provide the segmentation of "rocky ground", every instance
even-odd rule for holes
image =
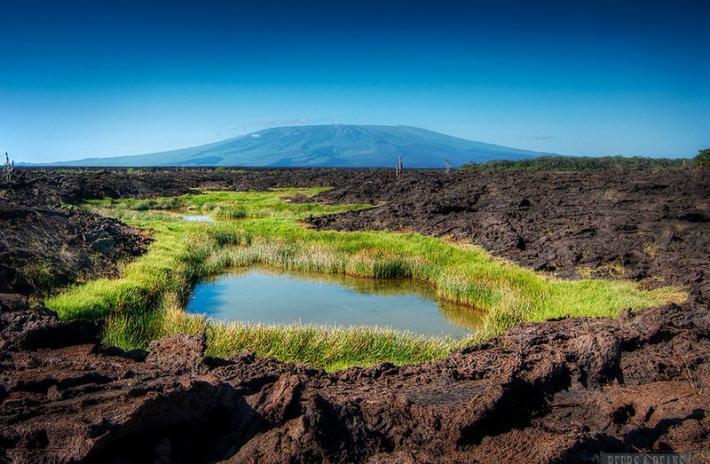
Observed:
[[[619,170],[614,171],[508,173],[481,175],[462,173],[420,175],[412,171],[395,183],[383,177],[361,182],[348,182],[320,196],[324,201],[343,202],[385,202],[380,208],[314,219],[310,222],[318,227],[354,230],[365,228],[408,230],[477,243],[496,255],[510,259],[540,271],[550,271],[566,277],[575,277],[580,271],[598,275],[671,283],[687,283],[689,272],[707,263],[710,252],[710,181],[707,170]]]
[[[241,172],[198,170],[132,171],[23,171],[9,184],[0,185],[0,462],[505,462],[593,462],[600,452],[678,452],[692,455],[697,462],[710,461],[708,381],[710,377],[710,172],[682,170],[502,174],[498,175],[409,171],[397,180],[391,172],[354,170],[253,170]],[[407,229],[476,242],[497,254],[536,268],[570,276],[580,272],[621,275],[656,285],[663,282],[689,286],[689,301],[608,320],[569,319],[521,326],[483,345],[457,352],[441,362],[402,367],[383,365],[331,374],[244,354],[228,361],[204,358],[204,340],[179,336],[155,341],[147,352],[127,352],[97,345],[100,323],[81,321],[63,322],[34,303],[46,289],[115,271],[117,262],[142,251],[148,239],[115,221],[60,207],[86,198],[178,194],[197,187],[241,188],[334,185],[320,200],[383,203],[379,208],[310,221],[314,227]],[[47,263],[44,280],[36,279],[32,264]]]

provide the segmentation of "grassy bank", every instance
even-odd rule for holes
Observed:
[[[263,264],[285,269],[344,274],[374,278],[403,277],[417,279],[434,287],[438,297],[484,310],[487,314],[482,330],[473,336],[478,340],[493,336],[518,323],[564,316],[615,316],[622,309],[647,307],[684,298],[683,293],[673,287],[644,292],[631,282],[590,279],[567,281],[551,278],[494,258],[478,246],[460,245],[417,234],[376,231],[351,232],[317,231],[306,228],[299,221],[311,215],[329,214],[368,207],[364,205],[324,205],[306,201],[323,189],[285,189],[266,192],[214,192],[148,200],[92,201],[88,208],[117,217],[134,226],[152,231],[153,240],[148,253],[125,265],[120,279],[100,279],[71,289],[45,302],[63,318],[82,317],[106,318],[105,342],[126,348],[145,347],[150,340],[165,334],[207,332],[210,355],[228,357],[247,349],[262,355],[272,355],[286,361],[302,362],[329,369],[387,361],[399,364],[441,358],[454,348],[469,342],[436,337],[425,337],[374,328],[272,327],[255,325],[215,323],[181,311],[187,296],[195,281],[230,267]],[[181,214],[207,214],[216,219],[214,223],[183,222]]]

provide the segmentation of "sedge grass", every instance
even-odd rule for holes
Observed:
[[[106,319],[104,342],[126,348],[143,348],[153,339],[166,334],[207,332],[209,354],[226,358],[247,350],[286,361],[333,369],[386,361],[401,364],[442,358],[453,349],[494,336],[516,324],[566,316],[614,317],[624,308],[639,309],[686,298],[682,289],[670,287],[649,291],[641,289],[632,281],[588,279],[569,281],[546,276],[495,258],[478,246],[456,244],[419,234],[382,231],[339,232],[311,230],[299,222],[306,217],[362,209],[370,205],[327,205],[304,201],[324,188],[274,190],[263,192],[210,192],[149,200],[100,200],[88,202],[87,208],[119,218],[134,226],[150,231],[154,239],[147,253],[124,266],[120,279],[100,279],[74,287],[47,300],[46,304],[63,318],[85,317]],[[195,281],[233,267],[259,264],[290,270],[380,278],[412,278],[435,288],[439,298],[470,306],[486,312],[482,329],[466,341],[418,335],[370,327],[345,328],[309,326],[274,326],[212,322],[181,310]],[[181,215],[193,212],[207,213],[220,220],[211,224],[181,221]],[[301,196],[298,202],[288,199]]]

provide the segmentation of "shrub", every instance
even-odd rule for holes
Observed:
[[[698,166],[702,166],[705,167],[710,166],[710,148],[706,148],[699,151],[698,155],[694,158],[694,164]]]
[[[466,164],[460,169],[468,171],[489,173],[494,172],[523,171],[574,171],[597,170],[615,168],[651,168],[682,167],[687,164],[688,159],[677,159],[615,156],[592,157],[549,156],[543,156],[538,158],[523,160],[499,160],[482,163],[472,163]]]

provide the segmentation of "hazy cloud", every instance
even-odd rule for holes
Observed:
[[[304,117],[305,118],[285,119],[279,119],[260,121],[254,121],[231,125],[229,129],[233,131],[244,132],[251,132],[257,130],[273,127],[314,124],[335,122],[332,119],[326,118],[313,119]]]
[[[557,137],[550,135],[521,135],[517,137],[539,141],[546,141],[556,139]]]

